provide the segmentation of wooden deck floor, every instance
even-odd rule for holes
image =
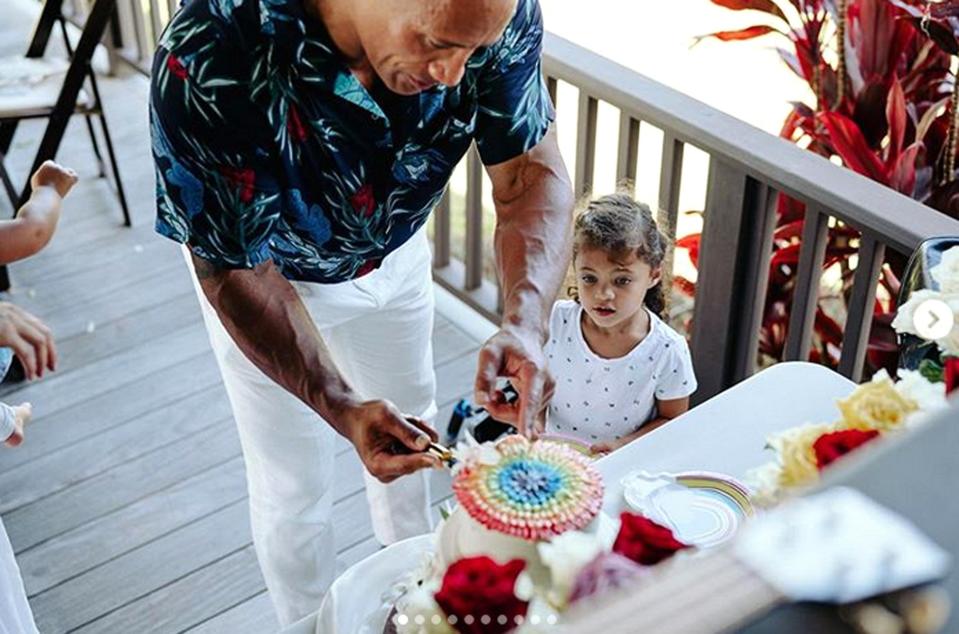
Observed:
[[[42,633],[79,632],[142,633],[148,632],[259,633],[276,631],[276,624],[251,545],[242,458],[230,412],[187,273],[175,246],[153,234],[153,170],[148,145],[145,78],[106,79],[101,84],[134,217],[133,229],[121,228],[118,202],[104,180],[97,178],[90,144],[81,120],[72,121],[58,159],[79,170],[82,181],[71,194],[56,238],[42,254],[11,269],[15,286],[10,299],[44,319],[55,330],[61,363],[57,372],[35,383],[0,388],[0,398],[11,403],[33,401],[36,416],[20,449],[0,449],[0,511],[17,555],[38,625]],[[346,566],[376,550],[362,486],[361,464],[344,440],[337,456],[338,497],[335,509],[339,566]],[[434,336],[442,422],[454,401],[470,389],[478,340],[438,312]],[[0,54],[21,52],[33,16],[13,14],[0,25]],[[23,177],[42,128],[30,124],[18,132],[10,158],[16,174]],[[450,490],[438,473],[433,491],[438,503]],[[0,204],[2,215],[11,212],[5,198]]]

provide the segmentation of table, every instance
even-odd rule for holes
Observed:
[[[766,437],[778,431],[805,423],[831,422],[839,417],[836,401],[848,395],[856,387],[852,381],[822,366],[801,362],[787,362],[772,366],[698,406],[667,424],[596,462],[606,484],[604,511],[615,516],[623,509],[621,477],[637,468],[652,471],[715,471],[741,479],[750,470],[768,461],[773,456],[764,449]],[[382,623],[366,623],[368,617],[380,607],[381,597],[392,581],[415,566],[424,552],[432,547],[432,536],[424,535],[400,542],[374,554],[350,568],[334,583],[319,611],[284,630],[282,634],[381,634]]]

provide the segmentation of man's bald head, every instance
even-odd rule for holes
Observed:
[[[437,84],[456,85],[462,77],[467,59],[479,48],[491,45],[499,39],[516,10],[516,0],[349,0],[351,7],[352,25],[366,60],[389,89],[400,94],[416,94]]]

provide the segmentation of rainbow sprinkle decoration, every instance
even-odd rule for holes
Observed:
[[[495,445],[500,458],[491,464],[489,460],[467,459],[455,476],[453,489],[459,502],[474,520],[489,529],[528,540],[542,540],[585,527],[599,512],[603,499],[603,485],[601,476],[590,459],[565,444],[546,440],[531,442],[520,435],[512,435]]]

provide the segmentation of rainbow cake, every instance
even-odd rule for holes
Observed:
[[[514,435],[506,438],[497,445],[499,460],[491,464],[479,457],[467,461],[458,471],[452,484],[457,500],[473,519],[487,529],[527,540],[538,541],[557,536],[569,530],[580,530],[591,522],[602,506],[603,486],[601,477],[589,458],[563,444],[550,441],[530,442],[523,437]]]
[[[488,443],[456,452],[458,462],[452,485],[458,504],[439,529],[437,539],[437,556],[442,569],[463,557],[487,555],[499,561],[521,558],[527,562],[527,571],[534,581],[545,581],[549,574],[539,555],[537,545],[570,530],[592,531],[602,506],[604,489],[601,476],[588,457],[565,444],[546,440],[532,441],[513,434],[495,444]]]

